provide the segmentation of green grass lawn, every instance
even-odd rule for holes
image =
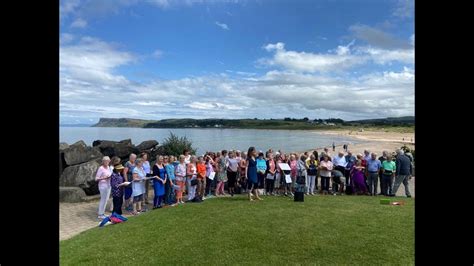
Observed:
[[[112,265],[173,265],[177,264],[196,265],[261,264],[268,265],[349,264],[379,265],[383,264],[410,265],[414,264],[414,199],[398,198],[407,202],[404,206],[380,205],[380,197],[356,196],[306,196],[304,204],[285,197],[264,197],[264,201],[250,203],[245,197],[237,196],[233,198],[217,198],[206,200],[202,203],[187,203],[182,206],[155,210],[131,218],[125,223],[92,229],[70,239],[60,242],[60,265],[76,265],[80,264],[97,265],[103,264]]]

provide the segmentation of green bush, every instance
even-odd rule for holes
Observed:
[[[192,146],[192,141],[188,140],[186,136],[182,137],[179,137],[171,132],[170,131],[170,136],[164,140],[163,144],[158,148],[159,150],[159,154],[166,155],[171,155],[178,156],[182,154],[185,149],[189,150],[191,155],[192,154],[196,154],[196,150]]]

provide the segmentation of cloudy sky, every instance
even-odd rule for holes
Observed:
[[[337,118],[348,120],[394,116],[414,115],[414,3],[409,0],[342,0],[338,1],[280,0],[145,0],[65,0],[60,2],[60,118],[61,124],[96,123],[100,117],[153,119],[176,118],[278,118],[288,117]]]

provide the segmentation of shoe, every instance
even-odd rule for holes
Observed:
[[[405,197],[410,198],[411,198],[411,195],[408,195]]]
[[[106,218],[108,216],[103,215],[99,215],[98,218],[98,219],[102,219],[101,220]]]

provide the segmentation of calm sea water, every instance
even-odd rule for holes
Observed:
[[[65,142],[71,144],[82,139],[86,144],[91,145],[94,140],[110,140],[117,141],[130,138],[133,144],[137,145],[146,140],[156,140],[161,144],[171,131],[178,136],[185,136],[193,142],[193,146],[197,149],[197,153],[201,154],[207,151],[216,151],[224,149],[237,149],[245,151],[251,146],[255,146],[257,150],[265,151],[271,148],[275,150],[281,149],[286,152],[297,151],[303,151],[323,147],[331,147],[333,142],[337,145],[348,144],[360,143],[364,141],[342,136],[325,135],[315,131],[297,130],[268,130],[246,129],[155,129],[133,128],[111,128],[89,127],[60,127],[60,142]]]

